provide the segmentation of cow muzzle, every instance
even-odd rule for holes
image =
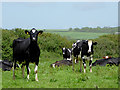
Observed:
[[[88,53],[91,54],[92,52],[88,50]]]

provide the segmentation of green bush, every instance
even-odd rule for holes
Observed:
[[[41,35],[40,36],[38,40],[38,43],[40,46],[42,50],[47,50],[49,52],[53,52],[60,53],[60,55],[62,51],[61,50],[63,49],[60,49],[64,47],[71,48],[72,42],[69,41],[64,37],[59,36],[61,35],[48,33],[44,33]]]
[[[94,57],[97,58],[102,58],[104,56],[108,56],[106,55],[114,57],[119,57],[118,41],[118,35],[110,34],[112,35],[104,35],[99,37],[99,38],[93,40],[98,42],[99,43],[95,46],[94,50],[95,54],[94,52]]]

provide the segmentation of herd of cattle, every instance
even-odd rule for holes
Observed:
[[[83,60],[84,72],[85,74],[86,70],[86,64],[85,60],[88,59],[89,59],[90,72],[92,72],[92,63],[94,50],[93,52],[93,46],[97,44],[97,42],[93,42],[92,40],[77,40],[74,44],[73,42],[72,49],[68,49],[64,47],[63,49],[62,47],[63,57],[62,63],[65,61],[63,60],[68,60],[72,61],[73,69],[74,71],[74,63],[77,63],[80,59],[80,70],[82,73],[82,62]],[[56,63],[55,63],[50,66],[56,67],[54,66],[59,65],[57,61]],[[72,57],[73,54],[73,59]],[[69,61],[68,63],[70,63]],[[60,61],[59,62],[60,64]]]
[[[19,62],[19,64],[22,64],[22,70],[23,76],[24,78],[25,65],[27,69],[27,78],[29,81],[29,75],[30,71],[29,64],[30,62],[35,63],[35,70],[34,68],[35,76],[35,80],[38,81],[37,72],[39,62],[40,50],[40,49],[37,43],[38,35],[38,34],[42,34],[44,32],[42,31],[38,31],[34,28],[30,31],[25,30],[25,33],[31,36],[29,37],[31,38],[25,39],[19,38],[14,40],[13,43],[13,62],[14,60],[12,67],[13,65],[13,79],[15,79],[15,70],[18,65],[17,66],[16,62]],[[74,66],[76,62],[77,64],[79,60],[80,62],[80,70],[82,73],[82,63],[84,67],[84,74],[86,71],[86,59],[89,59],[89,62],[90,72],[92,72],[92,66],[99,65],[100,65],[99,59],[97,62],[92,63],[93,57],[93,52],[94,54],[93,47],[95,45],[97,45],[97,42],[93,42],[92,40],[77,40],[76,42],[72,44],[72,48],[70,49],[64,47],[63,49],[62,47],[63,56],[63,60],[59,61],[57,61],[54,63],[50,65],[55,68],[55,66],[59,66],[58,67],[62,65],[71,65],[73,66],[73,70],[74,70]],[[119,63],[120,58],[118,58],[119,59],[116,59],[116,63],[114,64],[118,65]],[[110,63],[115,61],[115,60],[111,61],[109,60]],[[112,58],[107,58],[106,61],[109,61],[107,60]],[[3,65],[3,61],[1,61],[0,62],[2,62]],[[101,61],[103,62],[106,60]],[[1,63],[0,66],[1,68]]]

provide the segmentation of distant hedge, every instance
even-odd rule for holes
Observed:
[[[41,34],[38,38],[38,45],[40,46],[41,50],[41,51],[54,52],[60,54],[62,54],[62,52],[61,48],[65,47],[70,48],[72,48],[72,43],[76,41],[71,41],[69,40],[65,37],[61,37],[60,35],[56,34],[47,33],[43,32],[43,34]],[[103,35],[98,38],[93,40],[93,41],[97,41],[99,43],[95,46],[94,51],[94,57],[97,58],[102,58],[102,57],[107,55],[109,56],[116,57],[120,56],[117,54],[119,53],[118,44],[118,35]],[[8,30],[4,30],[3,28],[2,33],[2,59],[5,60],[5,59],[12,60],[12,53],[13,55],[12,46],[13,40],[18,38],[19,37],[24,38],[28,38],[29,36],[24,33],[24,29],[20,29],[18,28],[16,29]]]

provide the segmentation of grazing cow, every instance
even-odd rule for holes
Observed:
[[[14,64],[13,75],[13,79],[15,79],[15,74],[16,64],[17,60],[21,65],[22,62],[22,66],[23,78],[24,76],[25,65],[26,65],[27,71],[27,78],[29,81],[29,74],[30,70],[29,65],[30,62],[35,63],[35,71],[34,69],[35,75],[35,80],[38,81],[37,73],[38,65],[39,61],[40,51],[38,44],[37,45],[38,34],[42,34],[44,32],[42,31],[38,31],[34,28],[30,31],[25,30],[25,33],[31,36],[29,37],[31,38],[23,39],[19,38],[14,40],[13,43],[13,58]]]
[[[94,52],[93,49],[93,45],[96,45],[97,43],[98,42],[94,42],[91,40],[77,40],[77,42],[72,45],[73,48],[72,49],[74,58],[73,61],[73,71],[74,69],[74,59],[78,60],[79,58],[80,60],[80,72],[82,72],[82,60],[83,62],[84,70],[84,74],[86,71],[86,65],[85,61],[86,59],[90,59],[89,64],[90,68],[90,72],[92,72],[92,67],[93,53]]]
[[[66,60],[71,60],[72,52],[72,50],[68,48],[64,48],[66,47],[62,48],[63,55],[63,59]]]

